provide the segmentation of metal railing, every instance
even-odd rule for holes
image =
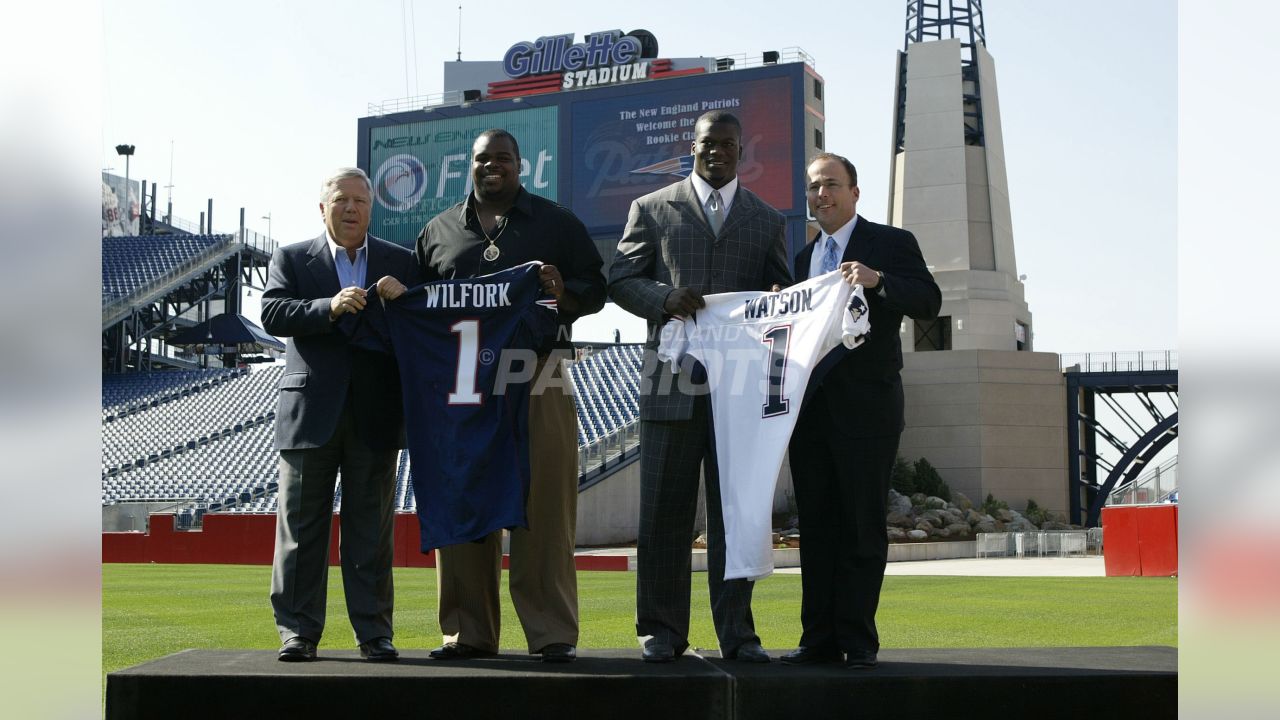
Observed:
[[[781,64],[802,62],[816,70],[816,59],[797,45],[776,51],[778,56],[776,61],[766,63],[763,52],[722,55],[707,58],[709,72],[722,72],[759,67],[772,64]],[[458,106],[466,103],[462,90],[451,90],[435,93],[388,99],[377,103],[371,102],[367,103],[368,116],[382,116],[394,113],[428,109],[446,106]]]
[[[1178,369],[1178,350],[1164,350],[1162,351],[1121,351],[1090,353],[1065,353],[1060,355],[1060,371],[1100,372],[1168,371]]]
[[[119,321],[120,316],[146,303],[139,302],[137,298],[144,298],[160,288],[173,284],[173,279],[190,273],[222,255],[226,255],[229,247],[234,246],[236,242],[233,235],[221,235],[218,243],[207,248],[198,254],[167,270],[164,274],[137,288],[131,294],[121,297],[110,296],[111,300],[102,306],[103,327]]]
[[[381,116],[393,113],[424,109],[428,107],[449,106],[461,105],[464,101],[462,91],[453,90],[441,92],[386,100],[379,103],[367,103],[367,111],[370,116]]]
[[[1010,532],[980,533],[976,535],[976,552],[978,558],[993,557],[1083,557],[1087,554],[1089,546],[1088,534],[1086,530],[1063,531]]]
[[[776,62],[766,63],[763,53],[745,53],[715,56],[711,64],[712,71],[721,72],[765,66],[767,64],[782,64],[802,62],[816,70],[816,60],[801,48],[797,46],[793,46],[777,51],[779,56]],[[732,61],[728,63],[722,62],[725,60]]]
[[[639,420],[634,420],[594,442],[579,448],[579,474],[582,475],[623,457],[639,446]]]
[[[1178,479],[1177,475],[1178,455],[1171,458],[1155,468],[1151,472],[1113,490],[1107,501],[1106,505],[1126,505],[1160,503],[1168,501],[1178,488]]]
[[[234,235],[248,247],[271,254],[279,244],[267,235],[245,227],[242,238],[239,229],[229,233],[220,233]],[[213,232],[208,228],[202,228],[200,224],[180,217],[172,217],[167,220],[160,220],[173,228],[194,234],[219,234]]]
[[[265,234],[259,233],[246,227],[241,238],[241,242],[247,247],[262,251],[268,255],[272,254],[279,243]]]

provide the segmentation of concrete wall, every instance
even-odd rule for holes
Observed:
[[[170,511],[175,507],[175,503],[171,501],[164,502],[138,502],[113,504],[102,508],[102,532],[145,532],[149,529],[148,524],[150,514]]]
[[[1066,420],[1066,390],[1056,354],[982,350],[949,351],[906,354],[903,379],[906,402],[906,422],[899,453],[910,461],[925,456],[949,485],[978,503],[989,493],[1021,511],[1028,498],[1054,512],[1067,512]]]
[[[640,490],[640,462],[637,461],[578,495],[576,546],[593,546],[632,542],[638,538]],[[788,512],[792,505],[792,483],[788,460],[784,459],[773,498],[773,512],[778,513]],[[694,532],[701,532],[706,528],[704,494],[699,491]]]

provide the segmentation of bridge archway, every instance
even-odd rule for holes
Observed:
[[[1153,362],[1117,365],[1114,355],[1109,355],[1110,362],[1096,362],[1093,356],[1084,356],[1084,362],[1066,369],[1068,425],[1069,514],[1071,523],[1095,526],[1099,523],[1100,512],[1112,490],[1136,478],[1178,434],[1177,390],[1178,374],[1172,352]],[[1113,463],[1102,457],[1098,449],[1108,444],[1120,454],[1120,459]],[[1142,409],[1131,411],[1118,401],[1124,396],[1136,398]],[[1103,407],[1110,408],[1113,419],[1107,421],[1099,411]],[[1165,403],[1154,402],[1153,396],[1168,398]],[[1136,436],[1136,440],[1125,441],[1122,436]],[[1166,412],[1171,403],[1174,412]]]

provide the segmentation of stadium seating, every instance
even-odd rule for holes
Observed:
[[[192,527],[205,512],[274,513],[277,505],[278,458],[273,446],[277,388],[283,364],[246,368],[103,375],[102,414],[102,505],[124,502],[172,502],[179,508],[178,527]],[[579,417],[578,444],[580,449],[610,436],[638,420],[637,395],[641,357],[641,346],[610,346],[592,353],[569,367]],[[395,503],[396,511],[416,511],[408,452],[399,457]],[[335,497],[335,510],[341,507],[340,478]]]
[[[102,299],[104,305],[112,301],[130,296],[159,281],[177,274],[184,267],[220,246],[228,245],[234,240],[232,235],[151,235],[145,236],[102,237]]]
[[[104,422],[110,422],[121,416],[135,412],[209,388],[233,376],[246,373],[247,368],[231,369],[210,369],[141,373],[107,374],[102,376],[102,412]]]

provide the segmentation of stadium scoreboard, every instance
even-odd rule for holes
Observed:
[[[358,122],[358,163],[373,179],[375,199],[370,232],[410,248],[427,220],[462,200],[471,191],[470,152],[474,139],[487,128],[504,128],[517,138],[521,152],[521,182],[528,191],[570,207],[586,226],[608,265],[625,224],[631,200],[684,178],[693,170],[691,151],[696,119],[709,109],[731,111],[744,124],[738,180],[786,216],[789,249],[793,255],[806,242],[806,209],[803,188],[805,159],[823,146],[822,80],[807,62],[776,62],[730,71],[733,62],[714,58],[669,59],[643,56],[646,45],[656,49],[656,41],[643,30],[626,35],[613,31],[589,34],[577,45],[570,34],[513,44],[501,62],[471,63],[484,69],[499,68],[506,78],[488,82],[488,92],[468,91],[469,101],[361,118]]]

